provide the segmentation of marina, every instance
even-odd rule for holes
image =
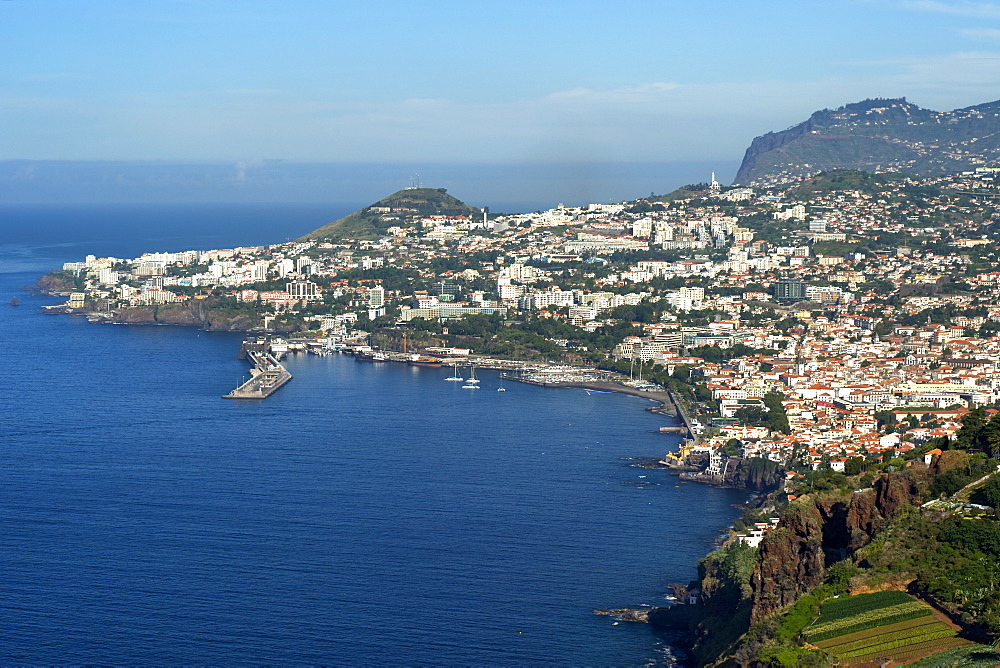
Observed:
[[[690,420],[674,395],[668,390],[609,371],[588,367],[492,358],[481,356],[464,356],[456,358],[434,357],[412,353],[377,350],[367,345],[335,343],[328,339],[287,341],[265,336],[245,340],[237,357],[252,361],[251,378],[223,397],[230,399],[265,399],[285,385],[293,377],[280,362],[281,356],[294,352],[306,352],[318,355],[326,355],[337,352],[350,355],[358,362],[398,362],[414,367],[438,368],[452,367],[452,374],[442,380],[459,383],[462,390],[481,389],[480,381],[476,376],[476,368],[499,371],[497,392],[506,392],[503,380],[551,388],[579,388],[591,393],[620,393],[645,398],[661,404],[648,410],[677,417],[678,425],[660,428],[660,432],[680,435],[688,443],[697,443],[699,432],[698,425]],[[468,378],[460,369],[468,365]]]

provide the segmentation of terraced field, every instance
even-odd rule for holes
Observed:
[[[991,646],[979,644],[973,644],[937,653],[909,664],[914,668],[995,668],[1000,665],[1000,652]]]
[[[844,664],[893,661],[902,663],[922,657],[975,644],[958,637],[955,629],[936,618],[931,607],[900,592],[881,592],[837,599],[824,604],[816,621],[802,633],[805,639],[810,643],[839,659]]]

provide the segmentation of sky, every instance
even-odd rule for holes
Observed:
[[[460,163],[499,165],[645,163],[716,161],[737,164],[754,136],[798,124],[815,111],[871,97],[901,97],[938,112],[1000,99],[1000,2],[929,0],[720,0],[710,3],[669,0],[507,0],[258,1],[254,0],[0,0],[0,160],[147,161],[227,163],[244,172],[266,162],[404,164],[418,167]]]

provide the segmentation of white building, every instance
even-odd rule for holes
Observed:
[[[313,282],[306,280],[302,280],[287,283],[287,291],[291,299],[311,301],[319,299],[318,286]]]
[[[376,286],[369,289],[369,307],[373,309],[378,309],[384,306],[385,302],[385,289],[381,286]]]

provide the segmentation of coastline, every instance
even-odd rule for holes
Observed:
[[[515,378],[519,382],[529,383],[544,387],[563,388],[575,388],[598,391],[615,392],[649,399],[660,403],[660,408],[667,408],[668,402],[672,407],[676,408],[672,397],[666,392],[647,390],[632,387],[623,384],[612,382],[589,381],[585,382],[535,382],[527,380],[519,380]]]
[[[633,387],[626,384],[611,381],[545,382],[513,378],[512,380],[533,384],[544,387],[561,388],[577,388],[598,391],[607,391],[620,393],[648,399],[659,403],[658,407],[647,409],[656,412],[674,417],[678,422],[677,428],[687,441],[698,442],[698,435],[695,431],[690,420],[674,394],[668,390],[649,390]]]

